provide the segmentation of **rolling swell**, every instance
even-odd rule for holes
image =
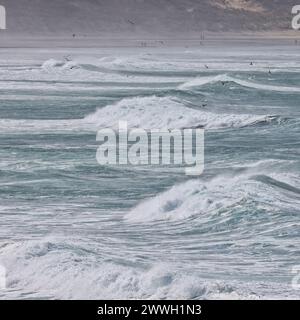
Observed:
[[[202,77],[196,78],[181,85],[179,87],[180,90],[191,90],[195,88],[200,88],[206,85],[212,85],[218,83],[220,83],[224,85],[228,83],[236,84],[244,87],[257,90],[270,91],[278,92],[295,93],[300,93],[300,87],[288,87],[271,85],[253,82],[245,80],[232,77],[225,74],[216,76]]]
[[[124,99],[115,104],[99,109],[94,113],[85,117],[84,121],[95,124],[101,127],[117,127],[119,120],[127,121],[129,127],[138,127],[147,129],[158,128],[178,128],[180,129],[185,128],[200,127],[208,129],[215,129],[238,128],[259,124],[280,121],[280,117],[243,114],[219,114],[195,108],[186,107],[185,104],[178,99],[170,97],[163,97],[151,96],[149,97],[139,97]]]
[[[292,212],[296,212],[300,204],[299,199],[299,189],[287,183],[282,182],[268,176],[246,173],[232,176],[221,175],[216,177],[209,181],[204,181],[200,179],[191,180],[183,184],[174,186],[169,190],[153,198],[141,203],[124,217],[131,222],[144,222],[170,220],[183,220],[192,217],[199,220],[220,215],[234,215],[242,217],[243,214],[248,211],[248,213],[261,211],[261,213],[270,211],[275,213],[288,206]]]
[[[183,102],[179,99],[168,96],[164,97],[152,96],[143,97],[125,98],[116,103],[108,105],[87,116],[83,119],[57,120],[24,120],[4,119],[0,120],[1,127],[0,131],[11,132],[15,131],[17,132],[26,130],[47,132],[56,130],[63,131],[95,131],[101,128],[117,128],[119,121],[127,121],[129,128],[160,129],[164,128],[171,129],[198,128],[203,128],[209,130],[221,130],[273,124],[279,124],[288,120],[280,116],[272,115],[261,115],[220,113],[212,112],[198,108],[194,105],[188,107],[189,102]]]
[[[0,298],[105,299],[149,298],[168,299],[294,298],[299,293],[291,288],[291,268],[299,263],[299,119],[297,115],[299,108],[299,64],[294,59],[297,54],[295,47],[290,57],[275,59],[276,53],[270,57],[264,50],[235,52],[222,52],[204,46],[200,49],[174,49],[171,54],[158,50],[153,54],[137,55],[137,49],[115,50],[76,51],[73,62],[63,58],[71,53],[60,50],[25,51],[23,57],[15,56],[8,67],[8,57],[0,61],[0,75],[1,195],[0,261],[7,269],[8,290],[0,291]],[[98,145],[95,138],[97,129],[115,126],[119,120],[127,120],[130,127],[155,128],[175,128],[202,127],[206,129],[205,172],[200,178],[192,179],[184,175],[182,168],[155,166],[99,166],[95,157]],[[266,66],[274,66],[270,76]],[[261,59],[250,66],[250,59]]]

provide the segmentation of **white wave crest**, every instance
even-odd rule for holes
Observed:
[[[258,178],[254,173],[256,169],[249,169],[249,172],[233,176],[219,176],[209,181],[205,182],[199,179],[195,180],[191,180],[183,184],[177,185],[166,191],[154,197],[143,202],[138,205],[125,215],[125,220],[135,223],[163,220],[180,220],[195,216],[202,217],[228,212],[230,215],[234,207],[244,209],[254,204],[270,212],[274,212],[282,207],[290,207],[292,211],[299,205],[299,201],[292,200],[278,189],[271,185],[268,185],[268,177],[264,178]]]
[[[179,86],[179,90],[184,90],[196,88],[208,84],[221,82],[223,83],[232,82],[244,87],[261,90],[271,91],[284,92],[291,92],[300,93],[300,88],[296,87],[291,87],[277,86],[257,83],[228,76],[225,74],[222,75],[205,77],[199,77],[185,83]]]
[[[62,67],[64,64],[64,62],[63,61],[59,61],[54,59],[50,59],[46,61],[42,64],[42,69],[47,70],[51,69],[52,68]]]
[[[259,122],[270,122],[275,117],[260,115],[238,114],[219,114],[187,107],[177,99],[173,99],[169,97],[160,97],[152,96],[150,97],[144,97],[126,98],[115,104],[99,109],[94,113],[85,117],[84,121],[100,127],[117,127],[119,120],[128,121],[128,126],[132,128],[139,127],[146,129],[159,128],[181,128],[202,127],[208,129],[215,129],[241,127],[252,125]]]
[[[48,72],[50,72],[62,70],[70,70],[75,68],[79,68],[79,65],[74,61],[61,61],[53,59],[49,59],[43,63],[41,68],[45,71]]]

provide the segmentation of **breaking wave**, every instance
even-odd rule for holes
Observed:
[[[152,96],[150,97],[143,97],[127,98],[122,100],[115,104],[99,109],[94,113],[85,117],[84,121],[102,127],[117,127],[119,120],[128,121],[128,126],[132,128],[137,127],[141,127],[146,129],[159,128],[183,128],[202,127],[208,129],[215,129],[243,127],[260,123],[267,123],[279,118],[275,116],[240,114],[235,114],[215,113],[187,107],[179,100],[168,97],[160,97]]]
[[[39,297],[61,299],[256,299],[260,297],[252,292],[254,283],[243,284],[232,281],[228,282],[216,280],[207,280],[201,277],[201,273],[175,270],[171,265],[163,263],[146,267],[132,266],[96,260],[94,253],[89,254],[74,242],[65,243],[50,238],[43,241],[21,241],[14,244],[8,244],[0,249],[1,263],[7,267],[7,284],[6,297],[15,298],[15,292],[23,290],[23,298],[35,298]]]
[[[280,208],[290,208],[291,212],[296,211],[300,204],[300,189],[266,175],[257,175],[249,172],[248,173],[231,176],[222,175],[216,177],[209,181],[204,181],[200,179],[195,180],[191,180],[183,184],[177,185],[166,191],[158,195],[139,204],[125,216],[125,220],[132,222],[145,222],[160,220],[180,220],[192,217],[203,218],[221,214],[226,215],[244,213],[248,210],[255,212],[260,210],[272,212],[280,211]]]
[[[216,130],[234,128],[241,128],[249,126],[268,124],[281,123],[283,119],[279,116],[265,115],[236,114],[224,113],[216,113],[193,108],[185,106],[179,99],[168,97],[163,97],[151,96],[149,97],[143,97],[125,98],[114,104],[107,105],[82,119],[48,120],[35,120],[0,119],[0,127],[2,132],[39,131],[86,131],[94,131],[100,128],[118,128],[119,121],[127,121],[128,128],[160,129],[204,128],[207,130]]]
[[[77,69],[81,67],[74,61],[61,61],[53,59],[49,59],[43,63],[41,67],[43,71],[50,72],[62,70],[66,70]]]

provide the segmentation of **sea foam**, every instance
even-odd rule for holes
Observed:
[[[264,122],[271,122],[274,118],[274,116],[238,114],[215,113],[198,109],[191,108],[186,106],[178,99],[170,97],[163,97],[152,96],[148,97],[144,97],[126,98],[116,103],[97,110],[96,112],[85,117],[84,121],[95,125],[99,127],[117,127],[119,120],[127,121],[129,127],[133,128],[138,127],[146,129],[159,128],[185,128],[200,127],[208,129],[238,128]]]

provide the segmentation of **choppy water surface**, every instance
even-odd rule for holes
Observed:
[[[292,288],[292,268],[300,263],[300,159],[300,54],[296,47],[261,47],[227,48],[204,47],[193,49],[48,49],[0,49],[0,209],[1,215],[0,238],[0,263],[7,269],[7,289],[0,291],[0,298],[82,298],[86,299],[123,298],[240,298],[298,298],[300,292]],[[106,127],[115,127],[119,120],[127,120],[130,126],[146,128],[184,128],[200,126],[205,128],[205,173],[199,178],[186,177],[182,168],[117,166],[100,166],[96,161],[96,129]]]

